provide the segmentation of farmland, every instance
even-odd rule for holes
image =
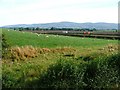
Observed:
[[[114,30],[107,30],[109,31],[105,30],[98,30],[94,31],[90,30],[92,31],[88,30],[84,30],[78,31],[80,30],[76,31],[78,30],[44,30],[40,29],[42,30],[33,30],[35,31],[29,30],[22,30],[24,31],[36,33],[42,34],[46,34],[61,35],[67,36],[82,37],[86,37],[95,38],[110,39],[120,39],[119,34],[119,32]]]
[[[32,33],[22,31],[24,32],[21,32],[12,30],[9,34],[9,31],[4,30],[3,33],[5,32],[6,36],[7,39],[8,37],[8,41],[11,46],[17,46],[15,45],[22,46],[26,45],[26,42],[28,46],[29,45],[40,47],[46,47],[50,48],[54,47],[52,48],[57,47],[89,47],[102,46],[103,44],[103,47],[106,43],[106,45],[112,43],[116,43],[117,45],[117,40],[108,40],[92,38],[86,38],[82,37],[84,38],[71,37],[65,36],[67,37],[63,36],[53,35],[34,33],[36,34]]]
[[[115,88],[119,89],[120,87],[120,73],[119,66],[120,66],[118,50],[118,40],[104,39],[93,38],[81,37],[74,37],[57,35],[45,34],[41,34],[29,32],[9,30],[7,29],[2,29],[2,32],[4,36],[4,41],[1,43],[6,45],[4,45],[3,49],[7,50],[3,52],[3,60],[1,61],[2,65],[2,83],[3,89],[6,88],[24,88],[22,89],[29,88],[35,89],[44,88],[56,88],[54,89],[63,88],[67,89],[72,88],[76,89],[87,88]]]

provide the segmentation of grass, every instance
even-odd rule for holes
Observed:
[[[49,35],[45,34],[47,35],[43,34],[39,34],[39,37],[37,34],[26,32],[22,32],[10,30],[11,31],[6,30],[2,30],[3,34],[5,34],[8,42],[10,45],[11,46],[17,46],[15,45],[20,46],[31,45],[35,47],[50,48],[63,47],[86,47],[84,48],[93,47],[98,47],[106,45],[112,43],[116,44],[119,42],[116,40],[109,40],[101,39],[85,38],[71,37],[65,36]]]
[[[3,87],[6,88],[30,88],[67,88],[76,88],[74,89],[81,88],[119,88],[120,82],[119,83],[120,79],[119,74],[120,73],[119,68],[119,63],[117,63],[119,59],[119,55],[111,55],[106,57],[105,55],[104,57],[100,56],[99,58],[93,58],[91,61],[87,62],[81,59],[77,60],[70,58],[65,58],[61,57],[61,58],[55,54],[45,54],[44,56],[42,55],[39,56],[39,58],[30,59],[25,61],[16,61],[18,62],[5,61],[4,60],[2,69],[3,73]],[[116,61],[111,61],[111,60],[115,60]]]
[[[40,88],[53,88],[57,89],[61,88],[65,89],[74,88],[74,89],[89,88],[93,89],[96,88],[102,88],[106,89],[113,88],[119,89],[120,87],[120,81],[119,58],[120,54],[116,54],[118,53],[118,41],[116,40],[99,39],[87,38],[74,37],[62,36],[53,35],[41,34],[38,36],[37,34],[26,32],[21,32],[12,30],[8,31],[7,29],[2,30],[2,31],[5,36],[6,40],[7,40],[6,43],[8,43],[10,47],[8,49],[9,53],[7,58],[3,58],[3,59],[0,63],[2,63],[2,81],[3,89],[6,88],[24,88],[22,89],[29,88],[35,89]]]

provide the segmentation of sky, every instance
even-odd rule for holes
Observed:
[[[118,4],[119,0],[0,0],[0,26],[18,24],[29,24],[46,23],[57,22],[66,21],[82,23],[86,22],[90,22],[94,23],[98,22],[117,23],[118,23]]]

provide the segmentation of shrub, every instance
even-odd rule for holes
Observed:
[[[8,58],[9,54],[9,48],[8,50],[9,46],[9,45],[6,39],[4,34],[2,34],[2,58]]]
[[[41,75],[38,82],[35,85],[35,87],[44,88],[67,88],[65,89],[70,88],[83,88],[83,86],[85,86],[83,81],[82,78],[83,80],[85,69],[86,69],[86,65],[84,64],[80,64],[80,62],[78,62],[78,63],[71,60],[59,60],[54,64],[49,66],[49,67],[46,72]],[[31,83],[29,86],[31,87],[30,85],[32,85]]]
[[[120,63],[118,63],[119,61],[118,57],[120,56],[117,54],[113,55],[112,55],[108,57],[104,57],[96,58],[96,60],[94,60],[88,64],[85,74],[84,79],[84,81],[87,85],[87,87],[92,88],[105,88],[103,89],[108,88],[119,88],[120,86],[119,87],[120,83],[120,75],[119,71],[120,73],[119,67]]]

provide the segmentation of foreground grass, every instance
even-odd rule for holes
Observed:
[[[112,54],[107,55],[105,54],[100,55],[97,53],[99,56],[95,56],[90,54],[89,57],[93,57],[92,58],[88,58],[88,56],[84,56],[82,58],[76,57],[77,58],[67,57],[62,56],[59,54],[54,54],[56,53],[51,54],[45,53],[47,54],[42,54],[35,58],[26,60],[24,61],[17,61],[5,60],[1,63],[3,64],[2,69],[3,88],[35,88],[33,89],[40,88],[76,88],[74,89],[81,88],[120,88],[120,73],[119,69],[120,67],[119,58],[120,56],[117,54],[112,55]]]
[[[109,51],[109,48],[105,49],[101,48],[103,49],[102,53],[100,48],[92,51],[91,53],[86,53],[89,49],[87,51],[83,50],[82,52],[77,49],[77,50],[70,48],[60,48],[58,49],[49,49],[49,52],[45,51],[46,52],[38,52],[38,56],[33,58],[27,58],[24,60],[19,59],[15,58],[7,59],[2,61],[2,70],[3,76],[2,74],[3,84],[3,88],[30,88],[34,89],[41,88],[76,88],[74,89],[81,88],[119,88],[120,83],[119,80],[120,80],[119,73],[119,64],[120,66],[119,59],[119,54],[115,54],[117,53],[117,49],[114,48],[114,51]]]

